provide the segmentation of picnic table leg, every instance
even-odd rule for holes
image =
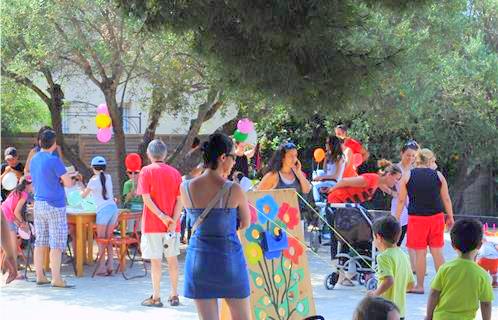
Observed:
[[[78,216],[76,218],[76,275],[81,278],[84,274],[83,266],[84,254],[84,242],[83,240],[84,234],[82,217]]]
[[[120,270],[118,271],[123,272],[125,269],[126,265],[125,260],[126,260],[127,246],[124,244],[123,243],[120,247]],[[120,229],[121,237],[126,237],[127,225],[127,220],[122,220],[120,223]]]
[[[93,223],[91,222],[88,223],[87,238],[87,251],[88,249],[87,256],[87,264],[89,265],[93,265],[93,239],[94,241],[93,235],[94,237],[93,228]]]

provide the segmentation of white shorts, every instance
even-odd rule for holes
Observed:
[[[175,232],[176,233],[142,233],[141,240],[141,250],[143,259],[162,259],[163,253],[166,258],[180,255],[180,234]]]

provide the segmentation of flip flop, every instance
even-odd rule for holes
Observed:
[[[75,288],[75,285],[68,285],[67,283],[63,282],[62,285],[57,284],[53,284],[52,282],[52,288],[68,289],[72,289]]]
[[[51,284],[51,281],[47,279],[46,280],[40,281],[36,281],[36,285],[38,286],[42,286],[46,285]]]
[[[426,292],[422,291],[418,291],[410,290],[408,291],[407,292],[407,293],[412,294],[418,294],[422,295]]]

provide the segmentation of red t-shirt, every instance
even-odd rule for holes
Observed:
[[[356,140],[355,140],[351,138],[347,138],[344,142],[344,146],[350,148],[354,154],[360,153],[361,155],[362,148],[362,144]]]
[[[367,183],[367,187],[345,187],[333,190],[328,196],[328,203],[362,203],[371,199],[375,192],[378,186],[379,175],[374,173],[367,173],[359,176],[365,179]]]
[[[161,162],[148,165],[142,168],[139,175],[137,189],[137,195],[149,194],[152,200],[161,211],[171,217],[173,217],[173,211],[176,204],[177,198],[180,194],[180,187],[182,180],[180,173],[174,168]],[[145,204],[143,208],[142,225],[142,231],[145,233],[158,233],[167,232],[167,227]],[[181,228],[179,219],[175,232],[180,232]]]

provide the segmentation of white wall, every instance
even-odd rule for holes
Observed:
[[[63,115],[63,125],[66,133],[73,133],[96,134],[97,130],[95,122],[96,106],[104,102],[104,97],[101,91],[92,82],[81,76],[74,76],[63,81],[63,88],[67,107]],[[124,102],[125,109],[124,114],[125,118],[124,125],[125,133],[135,134],[144,132],[147,125],[148,115],[147,111],[150,92],[145,81],[132,81],[128,85]],[[178,115],[164,114],[159,123],[156,133],[161,134],[184,134],[188,132],[190,120],[195,118],[197,114],[196,108],[188,107],[185,108],[191,110]],[[208,134],[213,132],[222,125],[237,116],[237,107],[234,105],[229,105],[218,111],[214,117],[208,121],[202,126],[200,134]],[[193,97],[189,97],[192,106],[196,106],[200,103]],[[121,99],[122,91],[117,93],[118,103]],[[138,116],[141,120],[141,129],[139,132],[139,123]],[[129,119],[125,116],[132,116]]]

